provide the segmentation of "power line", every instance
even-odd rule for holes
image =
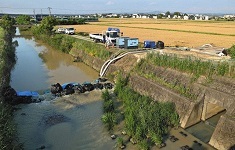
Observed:
[[[49,12],[49,16],[51,16],[51,9],[53,8],[49,7],[48,8]]]

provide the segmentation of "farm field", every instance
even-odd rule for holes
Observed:
[[[159,20],[153,19],[131,19],[133,18],[127,19],[122,18],[120,19],[108,19],[104,18],[99,20],[99,22],[92,22],[86,25],[80,25],[72,26],[76,28],[76,32],[100,33],[105,30],[109,27],[118,27],[124,33],[123,36],[134,38],[139,38],[139,41],[142,42],[145,40],[151,40],[158,41],[160,40],[164,42],[166,46],[184,46],[192,48],[201,46],[205,44],[211,44],[218,47],[230,48],[235,42],[235,22],[221,21],[193,21],[177,20],[157,19]]]

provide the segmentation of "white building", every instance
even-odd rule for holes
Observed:
[[[189,16],[184,16],[184,18],[183,16],[184,20],[189,20]]]
[[[153,19],[157,19],[157,16],[153,16]]]

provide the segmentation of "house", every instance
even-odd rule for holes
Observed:
[[[156,16],[152,16],[153,19],[157,19],[158,18],[157,15]]]
[[[141,15],[139,14],[132,14],[132,18],[141,18]]]
[[[209,16],[205,16],[205,19],[203,20],[209,20]]]
[[[187,15],[183,16],[184,21],[185,20],[189,20],[189,16],[185,16]]]
[[[144,15],[140,17],[144,19],[149,18],[147,15]]]

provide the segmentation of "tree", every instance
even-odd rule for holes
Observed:
[[[167,17],[172,14],[168,11],[165,13],[166,18]]]
[[[12,25],[15,25],[15,21],[13,17],[12,19],[9,15],[4,15],[0,21],[0,25],[3,29],[7,31],[6,34],[9,35],[5,37],[9,38],[7,37],[9,36],[13,36],[15,33],[15,27]]]
[[[56,19],[53,17],[50,16],[43,18],[43,20],[42,20],[40,25],[38,26],[33,26],[32,29],[33,34],[37,37],[38,36],[45,34],[45,35],[49,35],[49,36],[53,34],[53,29],[56,24]]]
[[[181,13],[179,12],[174,12],[174,14],[172,15],[181,16]]]
[[[56,24],[56,19],[53,17],[49,16],[44,18],[43,19],[40,26],[38,27],[40,27],[42,32],[45,34],[51,35],[53,31],[52,31],[54,27]]]
[[[159,14],[158,13],[157,18],[162,19],[163,18],[163,14]]]
[[[30,16],[26,15],[21,15],[17,17],[16,20],[17,24],[20,25],[29,25],[30,23]]]

